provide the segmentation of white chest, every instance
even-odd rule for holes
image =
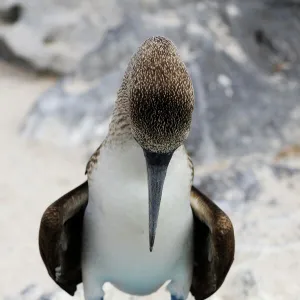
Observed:
[[[84,247],[83,259],[84,263],[93,265],[93,269],[104,277],[105,281],[110,281],[123,291],[134,294],[147,294],[154,291],[177,272],[190,272],[192,247],[192,214],[189,202],[190,190],[190,171],[184,149],[179,149],[175,152],[168,169],[164,185],[154,247],[151,254],[149,250],[148,227],[148,190],[146,165],[142,149],[136,145],[128,147],[125,146],[121,149],[101,149],[100,159],[89,181],[89,203],[85,214]]]

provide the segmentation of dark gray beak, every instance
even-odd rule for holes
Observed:
[[[166,153],[157,153],[144,150],[144,154],[146,161],[147,166],[148,182],[149,211],[149,242],[150,252],[152,252],[153,246],[154,244],[157,225],[158,218],[161,199],[164,182],[167,171],[168,166],[174,152]]]

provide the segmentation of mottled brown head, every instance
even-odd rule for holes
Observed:
[[[184,64],[178,54],[175,45],[168,39],[161,37],[153,37],[144,42],[133,57],[126,72],[121,89],[120,97],[122,97],[122,93],[126,94],[126,100],[129,107],[129,115],[132,134],[136,140],[143,149],[147,167],[148,189],[149,213],[149,250],[153,250],[163,187],[168,167],[174,152],[183,142],[187,138],[190,128],[192,115],[194,104],[194,94],[191,80]]]
[[[174,150],[181,145],[188,135],[190,128],[192,115],[194,104],[194,94],[191,80],[187,71],[186,67],[178,55],[175,45],[168,39],[161,37],[154,37],[145,41],[138,50],[132,61],[132,67],[129,76],[128,96],[129,96],[130,113],[132,133],[141,147],[152,152],[161,153],[167,153]]]

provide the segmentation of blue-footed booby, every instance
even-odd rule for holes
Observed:
[[[156,291],[169,280],[167,288],[173,300],[186,300],[190,291],[197,300],[205,299],[215,292],[222,284],[233,262],[235,245],[233,226],[227,215],[212,201],[193,186],[193,164],[187,153],[183,144],[189,133],[194,105],[194,93],[191,79],[173,43],[164,37],[153,37],[146,40],[130,60],[119,90],[107,136],[88,162],[86,170],[87,181],[70,191],[48,207],[42,217],[39,235],[40,252],[49,274],[56,283],[70,295],[74,295],[78,284],[83,282],[85,300],[101,300],[105,296],[102,287],[105,282],[109,282],[120,290],[133,295],[147,295]]]

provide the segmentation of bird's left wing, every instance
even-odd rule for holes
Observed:
[[[216,204],[194,187],[192,187],[191,194],[191,205],[194,216],[194,266],[193,279],[191,288],[191,292],[196,300],[200,300],[205,299],[217,291],[224,281],[233,261],[235,248],[234,230],[231,222],[229,218]]]
[[[71,295],[74,295],[77,285],[82,282],[81,269],[81,248],[82,232],[83,218],[86,206],[88,202],[88,182],[86,181],[57,200],[47,208],[42,217],[39,233],[39,247],[41,256],[51,278],[64,290]]]

